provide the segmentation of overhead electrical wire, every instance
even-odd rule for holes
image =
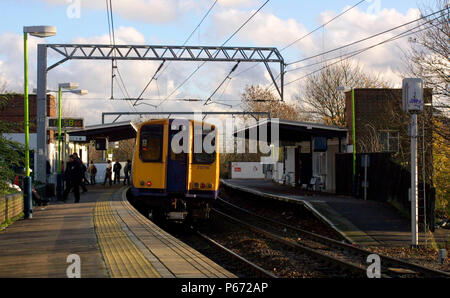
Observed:
[[[199,23],[190,34],[187,38],[182,45],[183,46],[185,46],[187,44],[194,34],[200,27],[205,20],[208,16],[215,6],[217,4],[218,0],[215,0],[208,10],[202,18]],[[162,74],[170,65],[172,61],[169,61],[169,62],[165,67],[160,73],[158,77],[159,78]],[[177,52],[177,55],[181,50],[180,48]]]
[[[328,21],[322,24],[306,34],[292,42],[281,49],[280,52],[282,52],[309,36],[328,25],[329,24],[355,8],[367,0],[361,0],[346,10],[339,14],[334,17]],[[258,62],[250,67],[240,72],[233,77],[233,78],[237,77],[246,72],[258,66],[259,64]]]
[[[137,102],[141,99],[143,95],[153,80],[155,80],[155,78],[158,73],[164,65],[165,61],[165,59],[159,66],[154,74],[145,87],[138,97],[133,105],[134,106],[136,106]]]
[[[112,54],[113,58],[111,62],[112,64],[111,94],[111,99],[115,98],[114,97],[114,80],[115,78],[120,89],[125,98],[130,98],[130,96],[125,83],[121,74],[116,59],[115,61],[116,53],[114,48]],[[108,19],[108,27],[111,46],[115,47],[116,45],[115,33],[114,22],[113,11],[112,0],[106,0],[107,11]],[[133,109],[137,112],[137,109],[131,104],[129,100],[126,100],[127,104]],[[118,78],[115,74],[115,70],[117,70]]]
[[[166,61],[164,60],[160,65],[145,87],[144,89],[138,97],[133,105],[134,106],[138,106],[137,101],[139,101],[149,86],[153,81],[157,81],[158,79],[170,65],[173,61],[169,61],[161,71],[161,69],[163,65],[164,65]],[[182,45],[183,47],[187,44],[194,34],[202,24],[218,2],[218,0],[215,0],[208,10],[202,18],[199,23],[190,34],[186,39]],[[179,49],[176,54],[178,55],[178,53],[183,49]],[[155,108],[158,106],[154,106]]]
[[[166,101],[178,90],[198,72],[206,63],[208,61],[205,61],[199,65],[187,78],[170,93],[158,106],[162,105],[162,104]],[[266,0],[260,7],[236,30],[231,35],[226,41],[222,43],[221,47],[222,47],[227,43],[255,16],[270,0]]]
[[[312,59],[331,53],[357,44],[374,38],[385,34],[395,30],[411,24],[439,13],[443,11],[449,9],[447,8],[446,8],[430,14],[426,16],[423,16],[419,18],[414,20],[392,28],[367,37],[350,43],[343,46],[317,54],[312,56],[288,63],[285,65],[287,66],[295,64]]]
[[[204,104],[205,105],[207,105],[211,103],[216,103],[220,104],[222,103],[212,101],[212,98],[223,85],[229,78],[230,80],[230,75],[236,70],[239,65],[240,62],[239,62],[235,64],[235,65],[227,75],[225,78],[214,91],[208,98]]]
[[[412,28],[411,28],[395,36],[375,44],[362,49],[357,50],[350,53],[345,54],[340,57],[331,58],[331,60],[338,59],[340,58],[340,60],[327,65],[319,69],[314,71],[294,80],[288,82],[283,85],[286,86],[303,79],[323,70],[339,63],[356,56],[373,48],[377,47],[386,43],[394,41],[407,36],[416,34],[422,31],[429,29],[437,25],[428,26],[429,27],[414,31],[414,30],[427,24],[422,24]],[[438,18],[434,19],[435,20]]]

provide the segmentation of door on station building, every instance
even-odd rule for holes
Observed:
[[[178,134],[183,132],[181,130],[188,131],[189,127],[189,122],[184,120],[182,125],[177,125],[180,124],[180,120],[177,120],[177,124],[175,127],[171,119],[169,126],[168,153],[167,180],[167,191],[173,193],[183,193],[186,191],[187,177],[188,157],[187,150],[183,150],[181,153],[175,152],[172,143],[172,139]],[[185,139],[181,138],[179,141],[179,146],[183,147]]]
[[[312,176],[312,154],[310,153],[298,153],[298,159],[299,177],[301,185],[310,183]]]

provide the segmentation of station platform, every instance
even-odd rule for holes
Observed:
[[[189,246],[168,234],[139,213],[130,205],[125,196],[126,188],[119,186],[108,187],[97,185],[88,187],[88,192],[81,195],[81,202],[74,205],[72,195],[66,203],[59,202],[43,207],[35,207],[33,219],[17,221],[0,234],[0,278],[26,277],[37,278],[43,277],[64,278],[68,267],[67,256],[75,254],[81,258],[81,278],[127,278],[131,277],[150,278],[226,278],[235,276]]]
[[[352,198],[332,195],[317,195],[311,196],[299,195],[294,188],[287,186],[277,184],[271,181],[259,180],[225,179],[220,180],[224,186],[233,189],[246,192],[263,197],[293,203],[302,204],[324,222],[335,230],[351,243],[366,246],[404,247],[408,247],[411,242],[410,221],[402,216],[395,208],[386,203],[360,200]],[[424,232],[420,233],[420,244],[431,241],[443,243],[450,240],[450,232],[447,230],[441,230],[429,236],[430,232],[425,238]]]

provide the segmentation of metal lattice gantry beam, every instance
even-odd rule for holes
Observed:
[[[212,111],[210,112],[206,111],[201,113],[197,112],[102,112],[102,124],[105,124],[105,116],[117,116],[112,123],[114,123],[122,116],[130,116],[136,115],[134,116],[153,115],[166,115],[169,117],[172,115],[196,115],[200,114],[205,116],[212,115],[249,115],[254,117],[257,116],[266,116],[269,120],[271,117],[271,112],[246,112],[234,111],[216,112]]]
[[[62,64],[70,60],[132,60],[137,61],[141,60],[156,61],[189,61],[234,62],[244,62],[263,63],[269,73],[282,101],[284,100],[284,83],[285,65],[284,60],[277,48],[249,47],[170,46],[138,45],[110,45],[88,44],[38,44],[37,69],[37,157],[37,166],[35,176],[36,181],[46,181],[46,174],[45,170],[48,150],[47,137],[47,126],[46,122],[47,100],[46,94],[47,86],[47,75],[49,71]],[[278,84],[269,65],[274,63],[279,64],[280,70],[280,84]],[[48,53],[54,54],[50,57],[56,57],[56,62],[49,66],[48,59]]]
[[[160,61],[180,61],[240,62],[264,63],[265,66],[279,94],[282,101],[284,100],[284,81],[285,65],[283,57],[276,47],[227,47],[205,46],[177,46],[155,45],[118,45],[74,44],[47,44],[46,47],[62,56],[61,59],[47,68],[48,71],[56,67],[69,60],[137,60]],[[280,66],[280,84],[278,84],[269,63],[278,63]]]
[[[74,59],[127,60],[156,60],[179,61],[199,61],[234,62],[249,62],[284,63],[283,58],[277,48],[267,47],[226,47],[204,46],[176,46],[154,45],[100,45],[78,44],[47,44],[48,48],[62,55],[66,59]]]

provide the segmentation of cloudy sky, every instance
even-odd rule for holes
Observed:
[[[0,8],[3,13],[0,22],[0,83],[6,82],[9,91],[23,92],[23,48],[22,27],[29,25],[53,25],[57,27],[58,35],[45,40],[29,37],[30,71],[30,88],[36,88],[36,44],[41,43],[87,43],[110,44],[105,0],[0,0]],[[79,98],[73,95],[65,95],[64,99],[73,115],[85,117],[87,125],[101,122],[101,111],[189,111],[204,108],[202,104],[176,100],[184,98],[208,98],[233,67],[232,63],[207,63],[181,88],[156,109],[147,105],[141,105],[134,108],[127,102],[107,100],[111,95],[111,63],[106,61],[74,61],[63,64],[49,72],[48,88],[55,88],[59,82],[78,82],[82,88],[89,90],[89,95]],[[214,2],[214,0],[112,0],[113,6],[116,44],[145,44],[182,45]],[[287,63],[320,53],[416,19],[420,13],[418,9],[428,5],[431,0],[367,0],[321,29],[282,52]],[[228,42],[227,46],[272,46],[281,49],[356,4],[359,0],[271,0],[244,28]],[[266,0],[219,0],[208,16],[189,41],[187,45],[220,45],[263,4]],[[401,82],[399,71],[402,66],[402,48],[407,48],[407,37],[371,50],[353,58],[369,71],[378,74],[398,86]],[[261,64],[236,77],[232,77],[252,65],[241,64],[231,78],[215,95],[214,100],[230,103],[232,108],[215,104],[207,106],[207,110],[239,110],[240,95],[246,85],[255,84],[270,86],[270,77]],[[161,74],[157,81],[153,82],[145,93],[146,103],[157,105],[171,93],[200,63],[173,62]],[[159,66],[159,62],[136,62],[118,61],[118,67],[130,97],[137,97]],[[405,27],[379,37],[324,57],[329,58],[372,45],[405,31]],[[286,74],[286,81],[294,80],[319,68],[314,66]],[[301,91],[299,82],[286,87],[286,100],[290,101]],[[114,91],[114,98],[125,97],[118,84],[116,80]],[[306,65],[319,61],[313,59],[290,67]],[[49,64],[57,57],[50,56]]]

